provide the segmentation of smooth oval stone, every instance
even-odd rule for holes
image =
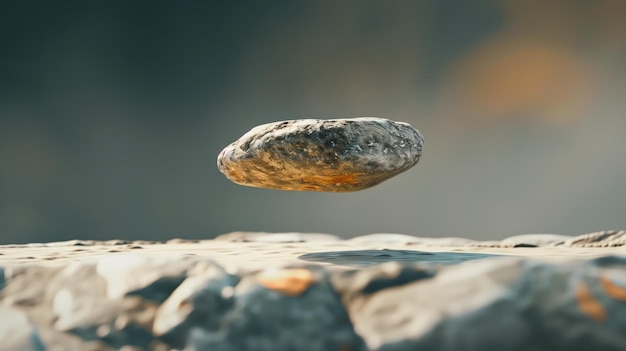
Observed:
[[[257,126],[245,134],[239,139],[222,150],[218,157],[217,163],[220,170],[228,179],[240,185],[283,190],[345,192],[366,189],[409,169],[417,163],[421,155],[424,140],[420,132],[407,123],[380,118],[359,118],[322,120],[308,119],[283,121]]]

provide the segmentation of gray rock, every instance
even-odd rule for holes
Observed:
[[[161,304],[184,280],[187,276],[187,271],[197,263],[197,259],[187,256],[178,255],[163,257],[152,255],[147,255],[123,253],[106,256],[97,262],[97,273],[106,280],[108,297],[112,299],[130,295],[137,295]]]
[[[93,350],[132,348],[157,350],[169,348],[152,333],[154,317],[160,304],[190,275],[199,270],[211,269],[216,265],[210,261],[176,255],[163,257],[137,254],[118,254],[99,259],[74,262],[63,267],[53,268],[38,266],[24,266],[11,272],[9,281],[0,298],[0,302],[10,304],[25,311],[34,322],[45,327],[43,337],[47,347],[61,345],[60,349]]]
[[[603,231],[580,235],[569,239],[555,245],[557,246],[580,247],[617,247],[626,245],[626,231],[610,230],[612,231]]]
[[[408,124],[380,118],[355,118],[351,119],[316,120],[310,119],[285,121],[266,124],[254,128],[219,153],[217,164],[220,170],[227,178],[238,184],[257,187],[286,190],[348,192],[368,188],[409,169],[418,162],[422,152],[423,138],[419,132]]]
[[[171,295],[159,308],[155,317],[152,329],[155,335],[177,349],[183,349],[187,344],[191,331],[197,328],[207,331],[214,331],[219,328],[222,318],[233,306],[234,301],[233,296],[234,286],[239,282],[239,278],[225,272],[220,266],[206,266],[201,269],[194,270],[190,275]]]
[[[372,294],[353,295],[347,306],[350,317],[358,334],[364,338],[370,350],[390,351],[413,350],[552,350],[582,351],[587,350],[623,350],[626,346],[626,335],[622,332],[626,326],[626,258],[607,257],[575,264],[555,264],[516,258],[507,258],[473,261],[443,269],[431,278],[426,277],[391,289],[381,289]]]
[[[108,324],[120,313],[124,312],[124,306],[119,301],[113,302],[104,298],[106,290],[103,280],[95,274],[95,265],[76,262],[64,267],[47,267],[34,265],[9,267],[5,270],[7,274],[7,284],[0,297],[1,303],[23,311],[37,329],[37,337],[45,350],[108,350],[103,343],[93,339],[95,329]]]
[[[210,260],[180,255],[153,255],[145,254],[107,255],[99,259],[78,261],[63,265],[26,264],[1,267],[4,289],[0,290],[0,350],[34,350],[38,351],[77,350],[233,350],[333,350],[372,351],[427,350],[626,350],[626,257],[605,257],[589,260],[571,260],[563,263],[462,252],[425,252],[405,250],[360,250],[353,251],[313,252],[300,258],[331,265],[291,265],[254,271],[227,271]],[[593,242],[619,239],[620,232],[606,232],[587,236]]]
[[[286,268],[287,275],[280,274],[280,270],[276,271],[277,275],[275,285],[271,280],[272,272],[267,271],[245,277],[233,292],[234,306],[222,319],[218,330],[195,329],[191,336],[192,343],[191,350],[237,351],[241,350],[258,351],[271,351],[308,350],[315,351],[338,350],[365,351],[363,341],[354,331],[350,320],[338,296],[333,290],[326,273],[316,267],[306,268]],[[299,277],[289,277],[291,270],[296,276],[307,270],[313,279],[304,286],[300,286]]]
[[[75,331],[81,334],[83,329],[111,321],[115,316],[124,312],[119,302],[106,299],[107,282],[96,273],[96,265],[92,263],[74,262],[53,276],[47,287],[45,294],[45,302],[50,304],[54,329],[65,331]],[[90,336],[93,332],[87,332]]]
[[[509,237],[501,241],[501,246],[506,247],[542,247],[555,245],[571,239],[573,238],[571,236],[554,234],[523,234]]]
[[[364,269],[356,269],[343,271],[339,270],[332,272],[331,277],[331,281],[334,288],[340,295],[345,306],[350,306],[354,304],[356,300],[364,296],[368,296],[383,290],[393,288],[424,279],[429,279],[435,276],[438,270],[434,265],[422,264],[409,264],[397,262],[389,262]]]
[[[38,333],[42,346],[47,351],[79,351],[87,350],[94,351],[114,351],[118,348],[114,348],[100,340],[85,340],[77,336],[67,332],[58,331],[51,328],[40,328]]]
[[[232,232],[217,236],[214,240],[218,241],[241,242],[261,242],[284,243],[309,242],[324,241],[334,241],[341,240],[338,236],[329,234],[317,233],[300,233],[296,232],[288,233],[277,233],[255,232]]]
[[[31,309],[35,309],[49,302],[49,296],[51,283],[54,279],[57,273],[62,270],[62,267],[48,267],[23,265],[5,267],[5,287],[0,293],[0,301],[24,310],[28,313]],[[43,311],[38,317],[47,321],[53,319],[51,311]]]
[[[105,345],[113,349],[117,349],[128,346],[147,348],[152,344],[154,338],[149,331],[149,325],[157,307],[153,302],[134,296],[117,296],[111,297],[108,292],[110,283],[105,278],[98,274],[98,262],[89,261],[79,262],[72,263],[56,274],[47,287],[46,297],[43,308],[30,314],[33,318],[38,318],[38,322],[47,322],[41,317],[47,312],[52,312],[53,318],[50,324],[55,331],[67,332],[77,337],[86,345]]]

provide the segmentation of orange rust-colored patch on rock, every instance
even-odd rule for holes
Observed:
[[[580,309],[583,313],[596,322],[604,322],[607,318],[607,312],[603,305],[592,295],[589,289],[585,283],[581,281],[576,291],[576,298]]]
[[[306,269],[284,269],[280,270],[269,270],[260,274],[258,278],[260,283],[266,288],[288,296],[298,296],[304,293],[312,285],[316,282],[316,280],[312,272]]]
[[[245,177],[243,175],[239,170],[235,169],[229,169],[229,175],[234,182],[238,183],[242,183],[245,181]]]
[[[338,175],[326,175],[328,176],[317,175],[303,176],[303,182],[308,183],[323,185],[334,185],[338,184],[347,185],[353,185],[359,183],[358,176],[357,174],[342,174]]]
[[[601,284],[606,294],[612,298],[619,301],[626,301],[626,289],[619,286],[604,276],[600,278]]]

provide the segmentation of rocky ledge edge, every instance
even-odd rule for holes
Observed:
[[[6,261],[0,264],[0,350],[224,350],[347,350],[354,351],[385,350],[626,350],[626,259],[618,250],[602,256],[607,249],[595,249],[599,257],[562,261],[458,252],[460,259],[439,260],[436,253],[393,249],[302,253],[300,261],[268,266],[256,261],[257,269],[240,269],[218,264],[209,252],[204,256],[180,254],[149,255],[135,249],[154,242],[108,242],[73,241],[61,243],[0,246],[0,254],[34,248],[57,249],[61,247],[100,245],[127,249],[125,254],[109,252],[67,262],[29,263]],[[503,247],[532,250],[536,247],[621,247],[626,231],[606,231],[570,238],[536,234],[509,238],[500,242]],[[213,242],[286,243],[320,241],[394,243],[408,244],[410,236],[379,234],[344,240],[325,234],[282,233],[276,234],[238,232],[217,237]],[[494,247],[497,242],[470,242],[449,238],[450,247]],[[444,239],[413,238],[413,243],[435,240],[440,247]],[[170,244],[185,242],[179,239]]]

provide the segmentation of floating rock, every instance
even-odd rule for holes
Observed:
[[[227,147],[219,154],[217,163],[220,170],[228,179],[240,185],[283,190],[346,192],[366,189],[409,169],[418,162],[422,152],[423,138],[419,132],[408,124],[380,118],[354,118],[350,119],[316,120],[310,119],[284,121],[257,126]]]

